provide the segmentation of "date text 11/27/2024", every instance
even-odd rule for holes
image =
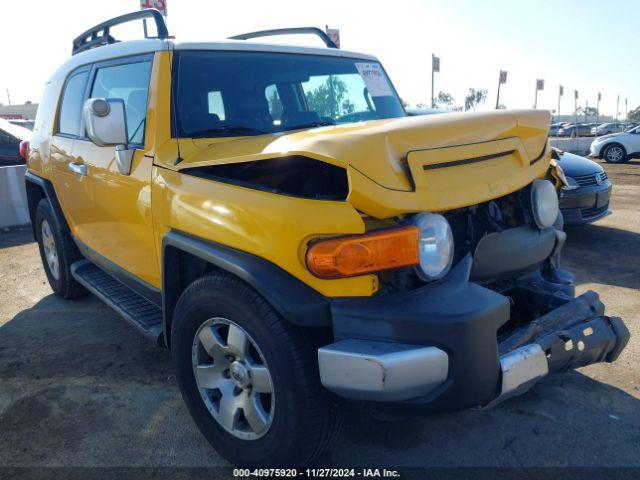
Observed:
[[[267,468],[263,469],[234,469],[233,474],[234,478],[250,478],[254,477],[263,478],[273,478],[277,477],[284,478],[294,478],[298,477],[311,478],[355,478],[359,477],[364,478],[400,478],[400,473],[396,470],[381,468],[344,469],[338,468],[278,469],[277,468]]]

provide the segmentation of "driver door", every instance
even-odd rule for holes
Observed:
[[[151,213],[151,185],[153,158],[146,155],[145,136],[149,88],[154,55],[143,55],[95,64],[91,76],[89,98],[101,98],[120,99],[124,101],[128,141],[128,148],[135,148],[130,175],[122,174],[117,167],[114,146],[98,147],[87,138],[77,139],[74,146],[74,155],[82,160],[92,172],[94,203],[94,216],[84,240],[94,255],[93,261],[114,274],[132,274],[147,285],[156,289],[160,287],[160,268],[154,240]]]

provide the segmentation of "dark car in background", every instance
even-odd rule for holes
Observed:
[[[609,203],[612,187],[612,183],[608,178],[605,170],[597,163],[580,156],[554,149],[554,157],[559,163],[567,179],[569,185],[562,188],[560,195],[560,207],[563,214],[565,225],[579,225],[593,222],[610,214]]]
[[[608,123],[604,123],[593,127],[591,131],[592,135],[599,136],[620,132],[622,132],[628,129],[627,123],[619,122],[610,122]]]
[[[594,124],[586,123],[588,124],[574,124],[559,128],[557,132],[557,136],[562,137],[580,137],[591,136],[592,129],[594,126]]]
[[[30,139],[32,132],[26,128],[15,125],[5,120],[0,118],[0,166],[22,165],[26,163],[20,152],[20,145],[21,141]]]

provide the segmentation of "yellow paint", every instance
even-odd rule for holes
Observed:
[[[508,111],[466,114],[449,114],[382,120],[251,137],[196,139],[180,139],[180,151],[183,161],[176,165],[178,154],[176,139],[171,138],[170,125],[171,53],[156,52],[151,77],[144,148],[136,153],[131,176],[120,175],[115,165],[113,148],[101,148],[81,139],[68,144],[55,137],[48,154],[43,154],[44,142],[38,144],[40,176],[49,171],[74,234],[101,254],[148,283],[161,288],[161,240],[169,230],[178,230],[266,258],[327,297],[372,295],[378,289],[378,276],[370,275],[346,279],[320,280],[309,273],[303,260],[309,240],[320,237],[362,233],[369,229],[396,223],[396,217],[423,211],[444,211],[487,201],[520,189],[550,171],[550,152],[547,146],[548,111]],[[346,168],[351,187],[346,202],[301,199],[230,185],[189,175],[190,168],[284,157],[298,154]],[[72,158],[91,159],[90,180],[70,195],[64,187],[71,181],[65,165]],[[512,152],[475,163],[460,163],[433,170],[434,165],[502,153]],[[79,197],[85,198],[85,205],[78,205]]]

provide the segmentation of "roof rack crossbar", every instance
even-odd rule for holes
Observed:
[[[73,41],[72,55],[100,46],[118,42],[110,33],[110,28],[114,26],[142,19],[151,18],[155,21],[157,32],[157,38],[161,39],[165,39],[169,38],[167,27],[161,13],[153,9],[145,9],[116,17],[95,26],[78,36]]]
[[[294,34],[313,34],[321,38],[327,47],[337,49],[339,48],[329,37],[324,31],[316,27],[299,27],[295,28],[289,28],[266,30],[247,33],[229,37],[229,39],[242,40],[246,40],[254,38],[269,36],[289,35]]]

